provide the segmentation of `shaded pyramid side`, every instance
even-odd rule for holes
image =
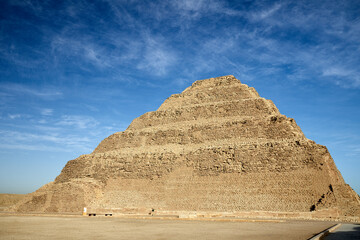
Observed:
[[[156,111],[147,113],[134,120],[126,131],[114,134],[103,140],[92,153],[68,162],[56,180],[44,189],[40,189],[15,208],[20,211],[81,211],[84,206],[96,209],[143,209],[154,208],[164,210],[193,211],[248,211],[252,210],[298,212],[329,210],[329,214],[340,216],[359,216],[359,197],[350,187],[346,185],[326,148],[306,138],[294,120],[281,115],[272,101],[261,98],[254,88],[250,88],[232,76],[221,77],[197,81],[180,94],[171,95]]]

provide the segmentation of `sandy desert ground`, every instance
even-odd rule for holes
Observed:
[[[92,217],[48,216],[12,216],[2,215],[0,218],[0,239],[97,239],[174,239],[178,240],[183,239],[205,239],[209,240],[214,239],[297,239],[307,239],[327,228],[335,224],[331,222],[303,221],[267,222],[231,222],[209,221],[183,220],[134,219],[129,219],[113,217]]]

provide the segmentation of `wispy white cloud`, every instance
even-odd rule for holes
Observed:
[[[0,84],[0,92],[2,92],[7,96],[12,96],[21,95],[25,94],[28,95],[45,99],[53,99],[61,97],[63,94],[61,91],[56,89],[52,87],[44,87],[37,89],[24,84],[7,83],[4,83]]]
[[[41,114],[45,116],[51,116],[53,113],[53,109],[43,108],[45,109],[41,109]]]
[[[222,55],[228,51],[230,51],[235,48],[237,48],[236,43],[236,38],[233,36],[221,36],[223,37],[218,37],[212,38],[204,42],[202,51],[205,51],[210,52],[213,54],[218,54]]]
[[[8,117],[12,120],[16,119],[21,117],[21,115],[19,114],[8,114]]]
[[[56,123],[56,125],[67,126],[71,126],[82,129],[91,128],[92,128],[98,125],[100,123],[92,117],[87,116],[69,115],[65,115],[63,116],[62,116],[61,120]]]
[[[146,33],[145,40],[145,54],[140,62],[137,67],[140,69],[144,69],[148,71],[157,75],[163,75],[167,73],[171,67],[175,64],[177,59],[176,54],[172,51],[170,47],[166,46],[163,40],[161,40],[147,34]]]
[[[27,129],[26,132],[22,131],[10,130],[0,130],[0,148],[5,149],[18,149],[27,150],[50,151],[58,151],[62,149],[65,151],[74,151],[74,149],[78,148],[82,150],[88,150],[92,148],[93,142],[89,137],[85,137],[74,134],[66,134],[66,129],[57,129],[57,131],[45,131],[38,133],[32,132],[28,132],[32,129]]]
[[[44,151],[57,151],[55,152],[63,151],[67,152],[81,151],[90,152],[92,147],[93,147],[90,141],[86,139],[80,139],[77,137],[65,137],[67,136],[57,137],[37,134],[28,134],[20,133],[14,134],[14,133],[10,135],[12,138],[10,142],[0,141],[0,149],[16,149],[21,150]]]
[[[275,3],[274,5],[268,8],[262,10],[258,12],[253,12],[251,15],[252,20],[256,20],[255,21],[259,20],[263,20],[269,17],[279,10],[282,6],[282,4],[280,3]]]
[[[342,76],[340,77],[346,76],[353,75],[353,71],[347,70],[340,67],[330,66],[330,67],[323,69],[323,75],[326,76]]]
[[[56,35],[51,40],[51,51],[55,64],[61,65],[63,60],[69,58],[79,59],[77,67],[87,72],[92,72],[94,66],[98,70],[110,71],[116,75],[117,79],[120,79],[123,73],[132,69],[137,70],[143,70],[152,75],[162,75],[167,73],[169,69],[176,61],[176,54],[170,45],[166,43],[166,39],[160,34],[157,36],[147,30],[149,28],[135,18],[119,3],[109,0],[109,4],[116,18],[116,22],[122,27],[127,27],[134,26],[133,33],[129,35],[115,29],[109,31],[85,33],[80,33],[75,36],[71,33],[76,29],[82,29],[87,27],[86,24],[76,23],[70,23],[63,31]]]
[[[209,1],[199,0],[200,1],[185,0],[183,1],[177,0],[171,2],[176,5],[179,9],[182,9],[188,11],[198,11],[204,8],[206,3],[210,2]]]
[[[91,116],[69,115],[64,115],[59,119],[52,115],[47,115],[45,120],[41,119],[37,120],[38,116],[27,116],[27,124],[20,125],[10,122],[1,126],[0,131],[0,150],[18,150],[60,152],[67,152],[88,153],[92,151],[102,139],[115,132],[120,130],[119,127],[126,128],[123,124],[119,125],[119,124],[106,125],[100,122]],[[46,114],[53,111],[44,111]],[[50,110],[45,108],[41,110]]]
[[[20,150],[35,151],[54,152],[72,152],[73,150],[72,148],[54,147],[44,144],[45,145],[37,144],[38,143],[32,144],[12,144],[0,143],[0,149]]]
[[[348,69],[343,68],[343,66],[329,65],[324,65],[322,71],[323,76],[333,78],[336,84],[341,86],[348,87],[350,86],[355,87],[359,87],[360,85],[360,72],[359,72],[355,69],[350,70]]]
[[[54,61],[57,62],[62,61],[63,58],[71,57],[76,58],[81,58],[79,59],[86,62],[79,62],[79,67],[84,68],[84,64],[89,63],[97,67],[103,68],[111,66],[109,57],[108,52],[105,51],[104,48],[95,43],[92,39],[87,36],[83,36],[82,38],[75,38],[67,36],[66,32],[56,36],[52,39],[51,46],[52,54],[54,57]]]
[[[39,120],[38,121],[39,124],[44,124],[48,123],[48,121],[44,119],[41,119]]]
[[[96,107],[88,104],[83,105],[88,109],[93,112],[99,112],[99,108]]]
[[[37,1],[25,0],[13,0],[8,2],[12,5],[24,7],[31,10],[32,11],[36,13],[42,12],[43,8],[41,3]],[[45,0],[44,2],[46,2]]]
[[[201,0],[197,1],[187,0],[175,0],[170,2],[170,6],[174,9],[171,13],[179,14],[181,19],[177,19],[179,24],[183,24],[187,21],[192,21],[200,18],[207,15],[219,14],[223,15],[238,16],[243,16],[244,12],[227,7],[225,1],[211,0]]]

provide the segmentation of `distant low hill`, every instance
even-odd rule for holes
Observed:
[[[0,210],[2,209],[13,205],[24,198],[25,194],[0,194]]]

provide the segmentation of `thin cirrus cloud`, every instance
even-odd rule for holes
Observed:
[[[40,98],[47,99],[59,98],[63,95],[62,91],[56,89],[51,87],[46,87],[40,88],[36,87],[31,87],[24,84],[9,83],[5,83],[1,84],[0,82],[0,92],[2,92],[7,96],[28,95]]]
[[[56,123],[56,125],[65,126],[72,126],[81,129],[93,128],[97,126],[100,123],[97,121],[92,117],[86,116],[69,115],[65,115],[61,117],[61,120]]]
[[[50,51],[44,65],[51,69],[55,67],[60,76],[71,67],[70,75],[74,74],[77,78],[81,78],[83,73],[106,73],[105,79],[126,79],[129,74],[144,74],[149,76],[168,78],[170,74],[176,74],[177,79],[191,79],[214,71],[231,73],[243,76],[249,81],[268,74],[280,74],[289,81],[305,80],[310,82],[329,81],[342,87],[359,88],[359,73],[356,67],[360,60],[355,50],[359,36],[359,21],[331,11],[332,3],[323,4],[316,1],[308,6],[306,2],[291,3],[285,0],[280,3],[269,3],[265,1],[256,1],[247,8],[238,3],[235,9],[229,1],[210,1],[176,1],[157,3],[124,2],[104,1],[106,12],[99,14],[95,4],[84,4],[84,2],[70,1],[66,2],[61,13],[64,17],[57,22],[62,26],[61,31],[54,31],[48,26],[42,29],[44,36],[44,45],[38,47],[38,52]],[[63,90],[49,92],[32,89],[23,89],[21,87],[16,91],[44,98],[62,95]],[[48,11],[42,11],[41,3],[30,8],[45,19],[49,18]],[[84,18],[85,14],[92,15],[95,27],[92,28]],[[216,26],[220,21],[225,27]],[[102,18],[106,15],[106,24]],[[150,79],[147,85],[153,85]],[[292,35],[288,33],[291,28]]]
[[[53,115],[53,109],[52,109],[44,108],[46,109],[41,109],[41,115],[45,116],[49,116]]]
[[[344,87],[359,87],[358,72],[348,74],[342,79],[331,80],[324,72],[329,72],[325,68],[339,68],[346,69],[346,65],[351,65],[353,69],[360,60],[356,54],[352,54],[359,38],[360,21],[333,12],[327,8],[335,7],[333,3],[323,4],[319,2],[310,3],[300,2],[292,3],[285,1],[278,3],[269,3],[265,1],[255,1],[246,8],[239,3],[235,9],[228,1],[205,0],[201,1],[176,1],[156,3],[142,3],[134,1],[128,3],[109,1],[104,2],[105,12],[99,12],[95,4],[73,1],[65,2],[61,12],[62,20],[57,20],[62,27],[60,31],[54,31],[48,26],[42,28],[44,43],[51,46],[38,46],[37,52],[46,58],[46,64],[50,69],[55,66],[60,75],[69,68],[69,60],[76,63],[78,77],[82,72],[91,73],[95,70],[105,72],[108,78],[117,78],[137,72],[149,75],[165,77],[175,69],[182,69],[180,78],[189,78],[210,71],[239,72],[236,66],[241,66],[250,69],[255,69],[251,74],[261,76],[267,74],[271,68],[278,72],[280,65],[292,65],[293,71],[283,73],[290,80],[303,77],[304,69],[321,80],[330,81]],[[46,19],[52,16],[41,5],[35,4],[32,11]],[[85,15],[93,15],[94,27],[84,20]],[[219,60],[225,55],[231,64],[219,64]],[[226,27],[217,27],[217,22],[222,22]],[[341,47],[336,48],[339,40],[342,38]],[[20,59],[20,55],[12,54],[13,57]],[[346,2],[339,6],[346,8]],[[43,50],[51,52],[44,55]],[[290,29],[294,34],[288,35]],[[201,24],[201,32],[197,30]],[[71,70],[75,66],[70,64]]]
[[[0,129],[0,149],[13,149],[37,151],[58,151],[72,152],[76,151],[85,152],[89,152],[98,144],[99,138],[103,138],[104,132],[109,133],[115,130],[100,125],[93,117],[73,115],[65,115],[58,119],[52,116],[53,112],[52,109],[42,109],[42,113],[44,113],[49,117],[49,121],[38,121],[41,125],[36,125],[36,121],[32,121],[35,125],[31,125],[19,126],[13,125],[13,130]],[[88,131],[92,133],[90,139]]]
[[[56,64],[62,64],[67,58],[74,59],[80,58],[83,62],[78,62],[78,67],[84,68],[85,64],[90,64],[98,68],[111,67],[112,63],[116,63],[109,54],[107,50],[99,46],[99,43],[94,42],[94,41],[86,36],[82,36],[82,38],[76,39],[66,36],[59,35],[53,38],[51,42],[51,52],[53,59]]]
[[[89,138],[85,137],[80,137],[76,135],[70,135],[66,134],[60,135],[56,134],[42,133],[38,134],[32,133],[27,133],[16,131],[1,131],[2,136],[1,138],[0,149],[16,149],[20,150],[43,151],[54,151],[58,152],[60,151],[73,152],[75,149],[89,152],[93,144]],[[6,137],[7,141],[4,141]]]
[[[351,70],[342,68],[343,67],[331,66],[324,66],[324,68],[322,71],[323,76],[328,77],[333,77],[336,79],[341,78],[342,80],[345,79],[350,79],[350,82],[351,80],[353,86],[356,87],[360,86],[360,72],[359,72],[354,69]],[[336,82],[339,84],[343,84],[343,82]]]
[[[255,21],[262,20],[263,20],[269,17],[278,11],[282,6],[283,5],[279,3],[275,3],[274,5],[270,7],[259,12],[253,12],[251,15],[251,19]]]
[[[18,141],[24,142],[31,143],[35,141],[42,141],[65,144],[64,143],[71,145],[72,144],[73,144],[81,142],[87,142],[90,140],[86,137],[81,138],[77,138],[71,137],[65,138],[57,133],[44,134],[46,133],[41,134],[29,133],[17,131],[1,131],[2,135],[7,137],[12,140],[9,141],[20,142]]]
[[[16,119],[21,117],[21,114],[8,114],[8,117],[12,120]]]
[[[174,52],[162,41],[152,36],[147,35],[145,38],[145,50],[143,58],[140,61],[137,67],[140,69],[144,69],[157,75],[165,75],[168,71],[170,67],[176,63],[176,56]]]

